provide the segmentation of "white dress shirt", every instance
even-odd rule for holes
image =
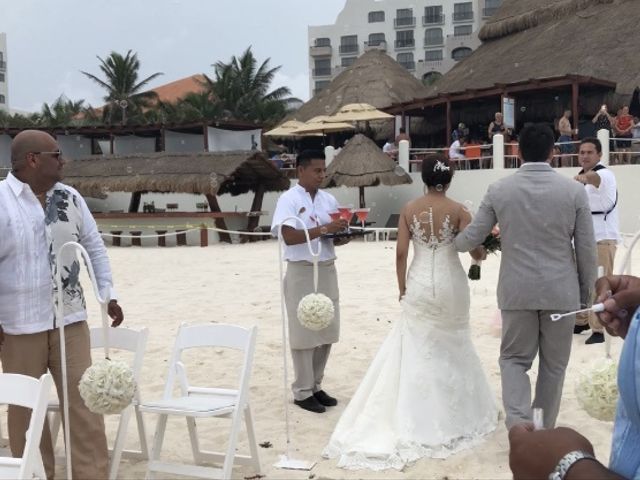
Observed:
[[[12,335],[37,333],[55,328],[54,315],[54,283],[52,260],[57,252],[48,252],[51,245],[60,245],[67,241],[75,241],[83,245],[89,254],[101,294],[115,300],[116,294],[112,287],[111,271],[105,247],[93,218],[84,200],[76,190],[59,182],[47,193],[47,203],[51,202],[53,194],[63,192],[68,196],[68,202],[49,213],[55,215],[62,214],[68,217],[65,227],[70,233],[52,243],[52,232],[64,231],[53,227],[56,222],[45,217],[45,211],[30,187],[9,173],[6,180],[0,182],[0,278],[0,324],[5,332]],[[73,291],[73,298],[69,299],[65,296],[65,325],[87,319],[81,287],[77,284]]]
[[[603,168],[594,172],[601,178],[600,187],[596,187],[590,184],[584,185],[589,199],[590,208],[592,212],[608,212],[614,205],[616,201],[617,187],[615,176],[611,170],[607,168]],[[595,237],[596,241],[611,240],[620,241],[618,208],[617,204],[610,213],[606,215],[606,220],[604,214],[592,214]]]
[[[328,212],[337,211],[338,203],[334,196],[322,190],[317,191],[313,200],[308,192],[298,184],[280,196],[273,217],[271,230],[272,235],[277,237],[280,223],[299,230],[303,228],[301,223],[293,220],[284,221],[289,217],[296,216],[300,218],[308,229],[315,228],[330,223],[331,219]],[[313,261],[306,242],[298,245],[284,245],[284,258],[288,261]],[[335,250],[333,239],[317,238],[311,241],[313,251],[317,253],[319,241],[321,244],[321,250],[319,261],[335,260]]]
[[[449,149],[449,158],[452,159],[465,159],[465,156],[461,149],[461,145],[459,140],[455,140],[451,145]]]

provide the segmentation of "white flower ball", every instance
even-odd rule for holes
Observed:
[[[578,402],[583,409],[592,417],[602,421],[613,421],[615,418],[616,408],[619,394],[617,383],[617,363],[611,359],[604,358],[597,361],[585,372],[579,376],[575,390]]]
[[[127,363],[120,361],[114,361],[105,359],[95,363],[84,372],[79,384],[79,392],[89,410],[98,414],[116,414],[121,412],[133,401],[137,386],[131,369]]]
[[[319,294],[314,293],[304,296],[299,303],[297,310],[297,316],[300,323],[305,327],[314,331],[318,331],[327,327],[332,323],[335,314],[333,302],[324,294]]]

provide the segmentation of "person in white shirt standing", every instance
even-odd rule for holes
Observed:
[[[618,242],[620,238],[619,234],[618,197],[616,180],[613,172],[601,163],[602,149],[600,141],[596,138],[585,138],[580,143],[578,159],[582,169],[574,179],[584,184],[589,200],[597,246],[597,256],[598,266],[603,266],[605,276],[613,275],[613,265]],[[604,342],[603,328],[594,313],[576,315],[575,334],[579,334],[583,331],[591,328],[592,334],[584,343],[591,344]]]
[[[72,476],[79,479],[108,478],[108,453],[103,416],[90,412],[79,395],[78,384],[83,373],[91,364],[89,331],[83,291],[78,279],[80,264],[75,254],[70,252],[61,260],[64,307],[64,319],[56,318],[54,303],[56,288],[54,283],[57,253],[64,242],[75,241],[84,246],[90,256],[101,294],[110,298],[108,312],[113,321],[112,326],[118,326],[124,319],[113,290],[111,272],[106,250],[94,220],[84,200],[76,190],[60,182],[65,161],[56,140],[44,131],[27,130],[18,134],[13,140],[11,148],[12,171],[0,185],[0,326],[3,332],[0,336],[0,353],[3,371],[37,377],[50,370],[56,384],[59,399],[63,399],[58,322],[65,322],[65,328],[72,453]],[[31,411],[18,407],[9,407],[8,424],[10,446],[13,456],[22,456]],[[54,457],[48,425],[45,423],[41,447],[47,479],[54,479]]]
[[[274,214],[271,227],[272,234],[277,237],[281,223],[284,246],[284,256],[287,266],[284,282],[284,291],[288,320],[289,338],[295,377],[292,387],[295,404],[306,410],[318,413],[324,413],[327,406],[337,406],[337,400],[326,393],[321,386],[325,368],[332,344],[338,342],[340,321],[339,308],[339,297],[334,246],[344,244],[348,241],[321,237],[330,233],[337,233],[348,227],[348,221],[341,219],[332,221],[329,212],[337,211],[338,203],[332,195],[319,189],[326,172],[325,157],[323,151],[302,151],[297,158],[298,184],[292,187],[279,198]],[[305,234],[301,224],[288,217],[298,217],[303,221],[308,231],[314,251],[320,246],[318,290],[333,301],[335,313],[334,321],[327,327],[319,331],[313,331],[303,326],[297,319],[297,307],[303,297],[313,292],[313,259],[307,246]]]

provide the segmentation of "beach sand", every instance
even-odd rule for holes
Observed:
[[[334,345],[322,387],[338,398],[340,404],[320,416],[291,405],[292,458],[318,461],[312,472],[275,469],[273,465],[285,450],[281,324],[277,245],[274,240],[242,245],[217,245],[206,248],[109,248],[116,287],[125,315],[125,325],[132,328],[149,327],[150,335],[140,387],[143,401],[161,397],[175,335],[180,323],[229,323],[244,326],[258,325],[258,337],[252,378],[250,403],[253,411],[258,442],[270,442],[271,448],[259,448],[263,473],[268,478],[304,479],[309,478],[392,478],[509,479],[511,475],[508,465],[508,442],[502,414],[498,428],[479,446],[444,460],[423,459],[400,472],[347,471],[336,467],[335,461],[322,459],[320,454],[343,410],[357,387],[377,349],[400,313],[395,275],[395,242],[354,242],[338,249],[337,264],[341,297],[342,328],[340,342]],[[498,358],[500,339],[496,322],[497,310],[495,294],[500,257],[491,256],[482,266],[482,280],[472,283],[471,326],[474,342],[493,390],[497,404],[502,405]],[[575,397],[574,388],[578,373],[605,351],[603,345],[585,346],[586,333],[574,337],[558,424],[577,428],[592,441],[599,459],[606,463],[609,455],[612,424],[592,419],[579,407]],[[210,379],[220,379],[230,385],[239,368],[238,357],[213,348],[204,355],[186,355],[190,384],[205,386]],[[177,418],[168,420],[163,459],[192,461],[185,421]],[[204,420],[197,423],[203,449],[213,449],[226,439],[228,420]],[[118,478],[144,478],[146,463],[123,460]],[[95,302],[89,299],[90,325],[99,326],[99,317]],[[255,474],[249,467],[234,467],[233,478],[243,478]],[[156,421],[156,415],[146,415],[147,434],[151,443]],[[135,422],[132,418],[128,434],[128,447],[137,446]],[[107,418],[109,439],[115,436],[115,418]],[[238,449],[246,451],[246,434],[242,432]],[[618,354],[622,343],[615,338],[613,349]],[[537,371],[537,359],[530,373],[533,381]],[[618,262],[623,258],[624,249],[619,249]],[[463,263],[468,266],[469,258],[464,254]]]

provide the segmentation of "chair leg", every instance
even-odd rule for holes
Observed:
[[[148,466],[146,476],[145,478],[148,480],[153,480],[155,476],[153,472],[150,468],[152,462],[156,462],[160,460],[160,455],[164,439],[168,417],[168,415],[164,414],[160,414],[158,420],[154,437],[154,441],[151,453],[151,457]]]
[[[52,443],[52,449],[55,454],[56,445],[59,433],[61,426],[61,416],[59,412],[52,412],[49,419],[51,437]]]
[[[124,447],[129,420],[132,412],[133,407],[129,406],[121,414],[117,432],[113,447],[109,468],[109,480],[114,480],[116,479]]]
[[[141,452],[143,460],[148,460],[150,455],[149,448],[147,440],[146,429],[142,412],[139,409],[139,405],[135,404],[134,409],[136,418],[138,434],[140,445]]]
[[[194,462],[198,465],[202,464],[203,462],[198,439],[196,422],[193,417],[186,417],[187,426],[191,445]]]
[[[248,404],[244,412],[245,416],[245,420],[249,445],[250,450],[254,468],[254,474],[261,474],[261,467],[259,459],[259,455],[257,445],[251,411]]]
[[[241,419],[242,412],[236,409],[233,415],[227,450],[223,464],[222,479],[230,479],[234,462],[237,441]]]

